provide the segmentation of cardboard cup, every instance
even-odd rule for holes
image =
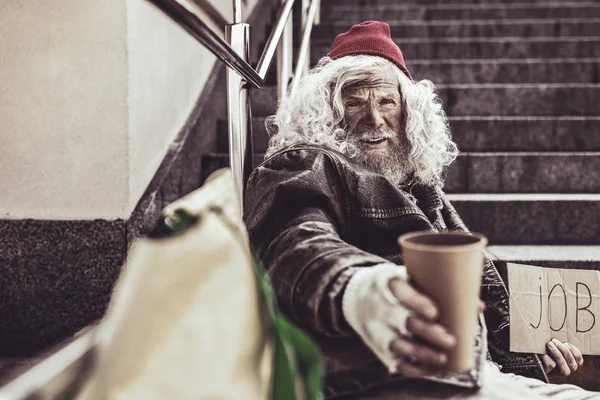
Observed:
[[[487,238],[479,233],[453,232],[434,233],[430,232],[415,232],[400,236],[398,240],[403,250],[404,261],[408,274],[416,288],[433,300],[440,310],[438,322],[457,338],[457,344],[448,354],[447,371],[458,372],[470,369],[473,365],[474,340],[477,328],[479,296],[483,264],[483,251],[487,243]]]

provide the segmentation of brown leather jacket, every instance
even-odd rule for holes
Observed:
[[[345,321],[341,309],[341,299],[345,285],[356,269],[388,262],[403,264],[397,237],[403,233],[420,230],[467,230],[464,224],[440,188],[417,184],[404,188],[398,187],[381,175],[370,172],[338,152],[314,146],[296,145],[274,155],[260,165],[250,176],[245,195],[245,220],[253,248],[269,273],[281,311],[316,340],[326,360],[324,391],[326,397],[353,392],[400,377],[391,376]],[[537,355],[509,353],[508,348],[508,292],[493,262],[486,260],[481,292],[486,305],[485,318],[489,356],[506,371],[548,381]],[[418,200],[416,205],[408,193]]]

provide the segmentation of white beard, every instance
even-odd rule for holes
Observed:
[[[348,135],[347,142],[359,152],[352,158],[370,170],[383,175],[392,182],[397,184],[402,183],[415,172],[409,161],[410,148],[408,144],[404,145],[399,139],[397,133],[388,132],[383,133],[390,138],[387,146],[381,149],[365,149],[359,140],[358,135],[352,133]]]
[[[361,150],[355,159],[370,170],[383,175],[393,183],[402,183],[413,173],[412,169],[408,164],[408,154],[398,152],[394,152],[393,154],[368,154],[368,151]]]

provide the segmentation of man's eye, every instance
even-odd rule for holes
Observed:
[[[356,107],[360,105],[359,103],[355,101],[350,101],[352,102],[348,102],[344,105],[347,107]]]
[[[395,104],[396,102],[392,99],[382,99],[381,102],[381,104],[385,105],[390,104]]]

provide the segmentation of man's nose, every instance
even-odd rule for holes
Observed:
[[[371,128],[376,128],[376,129],[380,128],[384,125],[384,121],[382,116],[378,108],[374,105],[370,105],[366,110],[366,114],[364,120],[365,125]]]

